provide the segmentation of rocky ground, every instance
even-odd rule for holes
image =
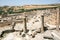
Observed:
[[[20,36],[20,32],[18,32],[6,33],[5,32],[4,37],[0,38],[0,40],[55,40],[51,38],[53,38],[53,36],[51,35],[54,30],[47,30],[49,31],[45,31],[44,33],[37,33],[35,36],[35,37],[30,36],[27,32],[27,34],[23,32],[22,32]],[[55,32],[56,32],[56,31],[55,30]],[[25,34],[25,35],[24,36],[24,34]],[[45,38],[44,39],[44,37],[45,37]]]
[[[28,21],[27,21],[27,28],[29,31],[26,33],[23,31],[23,28],[24,28],[24,23],[17,23],[15,26],[15,27],[14,27],[15,31],[12,31],[12,32],[9,31],[9,32],[7,32],[3,34],[3,37],[0,37],[0,40],[54,40],[53,37],[52,33],[54,31],[56,32],[55,30],[51,30],[56,28],[56,25],[50,25],[51,24],[45,23],[44,26],[46,25],[47,26],[47,29],[50,29],[45,31],[44,33],[41,33],[41,14],[40,14],[41,12],[40,11],[37,11],[35,12],[35,11],[33,12],[34,14],[31,13],[31,12],[27,12],[30,13],[27,17]],[[2,34],[2,31],[6,31],[6,30],[12,30],[12,25],[9,26],[5,26],[5,27],[0,27],[0,35]],[[57,32],[58,34],[59,32]],[[42,12],[43,13],[43,11]],[[29,15],[31,15],[29,16]],[[35,14],[36,13],[36,14]],[[54,33],[53,33],[54,34]],[[59,34],[58,35],[59,35]]]
[[[41,33],[41,30],[37,28],[37,29],[33,27],[31,28],[32,27],[28,27],[29,31],[26,33],[23,32],[25,31],[20,32],[22,31],[17,31],[6,33],[3,34],[3,37],[0,38],[0,40],[53,40],[55,39],[51,39],[53,38],[52,33],[53,32],[57,32],[54,30],[48,30],[43,33]],[[23,26],[22,25],[24,24],[16,23],[18,24],[16,24],[14,29],[17,30],[22,30],[23,29]],[[5,27],[3,28],[5,29],[1,28],[0,29],[0,33],[1,35],[2,31],[7,30],[11,30],[12,29],[11,25],[9,28],[6,28],[7,27],[9,27],[7,26]],[[22,26],[21,28],[20,26],[21,26]],[[35,25],[36,25],[36,24],[35,23]],[[29,28],[30,28],[30,29],[29,30]],[[33,31],[33,29],[34,29],[34,30]],[[59,32],[58,31],[58,33],[59,33]],[[34,38],[34,36],[35,36],[35,37]],[[44,37],[45,37],[45,38],[44,39]]]

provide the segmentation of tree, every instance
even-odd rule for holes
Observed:
[[[10,14],[14,13],[13,12],[13,8],[10,8],[6,11]]]

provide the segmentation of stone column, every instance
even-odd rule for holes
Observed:
[[[27,31],[27,25],[26,21],[26,17],[25,15],[24,22],[24,28],[23,29],[26,34]]]
[[[43,34],[44,30],[44,17],[45,16],[41,15],[41,31]]]
[[[16,24],[16,22],[12,22],[12,29],[13,31]]]
[[[59,8],[55,9],[57,10],[57,21],[56,30],[59,31],[59,24],[60,22],[59,17],[60,19],[59,15],[60,17]]]

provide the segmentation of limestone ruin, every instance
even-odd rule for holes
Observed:
[[[28,4],[27,6],[23,6],[22,8],[24,8],[24,11],[23,12],[19,12],[17,11],[15,12],[15,10],[18,10],[20,8],[16,9],[16,7],[15,8],[11,7],[11,10],[12,8],[14,9],[13,12],[12,12],[13,14],[6,14],[6,15],[2,14],[0,15],[0,40],[57,40],[57,39],[60,40],[60,34],[59,33],[60,33],[59,29],[60,29],[60,21],[59,20],[60,20],[60,9],[59,6],[56,5],[40,5],[38,6],[38,5],[36,6],[36,5],[33,5],[31,6],[31,5],[29,6]],[[5,11],[10,8],[7,8]],[[37,8],[36,8],[37,7]],[[36,8],[36,9],[35,8]]]

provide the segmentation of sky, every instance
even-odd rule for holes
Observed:
[[[0,6],[20,6],[25,5],[38,4],[49,4],[60,3],[60,0],[0,0]]]

